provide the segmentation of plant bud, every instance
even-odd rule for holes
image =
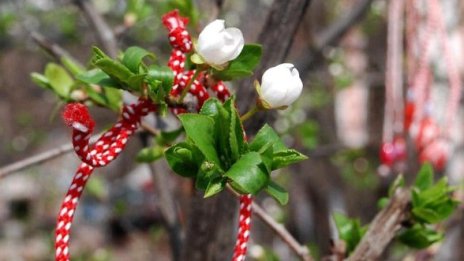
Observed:
[[[241,31],[237,28],[232,27],[228,28],[225,28],[225,20],[215,20],[206,26],[200,34],[197,43],[195,47],[197,52],[205,62],[213,66],[221,67],[228,62],[238,57],[244,46],[244,39]]]
[[[288,63],[284,63],[268,69],[264,73],[262,77],[261,85],[256,87],[260,98],[261,106],[267,109],[273,109],[286,108],[296,100],[301,95],[303,84],[299,76],[298,70],[294,66],[293,64]]]

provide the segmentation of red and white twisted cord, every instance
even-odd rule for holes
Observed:
[[[138,104],[128,105],[123,108],[122,119],[109,130],[103,134],[97,142],[93,145],[89,144],[89,139],[92,133],[94,127],[94,123],[86,107],[81,104],[68,104],[63,114],[63,118],[68,125],[73,128],[73,144],[75,152],[83,162],[79,167],[75,175],[61,206],[57,219],[55,235],[55,259],[58,261],[66,261],[70,260],[69,242],[70,238],[70,230],[75,212],[80,198],[87,181],[95,168],[105,166],[115,159],[124,148],[127,142],[127,138],[135,132],[142,117],[155,110],[155,106],[149,101],[140,99]]]
[[[238,231],[232,261],[244,261],[246,257],[248,240],[249,240],[250,234],[252,207],[252,195],[248,194],[249,195],[241,195],[240,198],[239,222]]]

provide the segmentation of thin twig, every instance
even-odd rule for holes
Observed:
[[[0,179],[4,178],[13,173],[18,172],[22,170],[42,163],[61,156],[65,155],[73,150],[73,146],[71,142],[70,142],[57,147],[35,155],[13,163],[0,168]],[[95,135],[91,137],[91,142],[98,140],[99,135]]]
[[[283,225],[276,222],[270,215],[266,213],[264,209],[259,206],[258,204],[253,201],[252,206],[253,213],[257,216],[277,234],[299,257],[302,261],[311,261],[313,260],[310,254],[309,249],[305,246],[300,244],[286,229]],[[229,191],[233,194],[238,197],[241,195],[228,185],[227,187]]]
[[[0,179],[1,179],[9,175],[22,170],[42,163],[64,155],[72,151],[73,147],[72,143],[67,143],[61,145],[57,147],[21,160],[18,161],[0,168]],[[159,134],[159,131],[152,127],[148,124],[142,121],[141,125],[142,129],[155,136]],[[90,142],[93,143],[102,135],[98,134],[91,137]]]
[[[85,15],[89,21],[92,25],[96,33],[97,40],[102,44],[104,50],[113,58],[117,56],[119,50],[114,32],[106,22],[102,16],[97,10],[91,1],[85,0],[75,0],[74,2],[81,10]]]
[[[60,46],[53,42],[47,39],[41,34],[35,31],[31,31],[33,32],[30,32],[30,35],[34,41],[35,42],[36,42],[39,47],[45,51],[50,55],[56,60],[58,61],[63,57],[70,57],[69,53]]]

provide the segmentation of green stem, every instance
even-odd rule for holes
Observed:
[[[195,71],[194,75],[191,78],[184,89],[183,89],[178,101],[179,103],[183,103],[183,101],[185,97],[190,89],[193,82],[198,76],[202,70],[198,68]]]
[[[259,111],[260,110],[256,105],[254,106],[247,112],[240,117],[240,120],[243,122],[247,120],[252,117],[255,113]]]

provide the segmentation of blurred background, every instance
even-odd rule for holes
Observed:
[[[282,222],[299,241],[309,246],[314,257],[329,255],[332,241],[338,239],[332,216],[335,211],[358,218],[363,225],[369,223],[378,211],[377,200],[386,195],[389,185],[401,170],[410,181],[418,170],[417,154],[406,135],[409,159],[388,170],[380,170],[379,154],[384,126],[385,76],[388,0],[312,0],[299,23],[290,49],[285,61],[295,63],[305,84],[304,94],[295,105],[278,113],[273,125],[289,146],[295,147],[309,156],[309,160],[274,174],[290,193],[289,205],[282,206],[267,196],[258,196],[258,201],[277,221]],[[96,32],[76,0],[0,0],[0,167],[51,150],[70,141],[70,131],[61,121],[60,112],[64,103],[52,92],[33,84],[30,75],[33,71],[41,73],[53,57],[37,44],[31,35],[38,34],[51,43],[55,43],[84,65],[88,65],[93,45],[100,45]],[[172,244],[160,206],[159,187],[155,186],[148,164],[138,164],[134,158],[143,145],[140,139],[133,138],[120,158],[105,168],[97,170],[89,182],[76,215],[71,246],[74,260],[172,260]],[[73,153],[64,153],[57,157],[8,175],[0,176],[0,261],[53,260],[53,232],[58,208],[79,161]],[[161,15],[174,7],[190,9],[192,34],[196,35],[207,22],[216,17],[225,18],[227,25],[241,28],[247,42],[256,42],[274,0],[238,1],[193,1],[193,9],[182,0],[93,0],[92,4],[114,31],[120,49],[136,44],[157,53],[159,61],[167,61],[170,50],[165,31],[161,23]],[[442,227],[447,230],[445,239],[431,249],[414,251],[394,242],[385,254],[384,260],[464,260],[464,225],[461,206],[450,222]],[[252,225],[253,229],[248,260],[297,260],[289,248],[256,218]],[[188,221],[197,218],[191,210],[192,192],[190,182],[170,173],[162,166],[154,171],[165,171],[165,178],[179,215],[180,238],[184,238]],[[464,2],[457,0],[442,1],[454,57],[461,73],[464,67],[462,34],[464,30]],[[432,87],[434,115],[440,122],[448,97],[448,82],[439,45],[435,46],[433,56],[435,81]],[[453,184],[462,184],[464,170],[463,162],[462,112],[455,116],[457,129],[453,133],[454,151],[441,175],[446,175]],[[116,121],[117,113],[94,105],[91,109],[99,131]],[[351,15],[347,28],[333,36],[334,25]],[[227,222],[236,222],[236,211],[232,210]],[[219,222],[212,213],[210,221]],[[239,84],[229,86],[234,90]]]

